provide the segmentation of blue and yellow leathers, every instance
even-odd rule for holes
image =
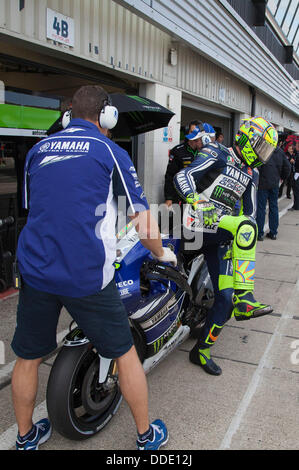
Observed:
[[[254,285],[255,259],[255,253],[257,234],[255,219],[256,203],[256,189],[258,181],[258,172],[241,162],[235,151],[218,144],[211,144],[202,150],[192,164],[187,168],[179,172],[174,179],[175,188],[183,198],[187,199],[190,194],[198,193],[201,199],[210,203],[214,206],[217,213],[217,221],[213,221],[210,225],[204,225],[202,231],[202,251],[205,256],[214,289],[215,297],[214,304],[208,313],[206,323],[201,332],[200,340],[198,344],[199,348],[207,348],[214,344],[225,323],[231,316],[234,308],[233,299],[235,291],[253,291]],[[235,205],[240,199],[242,204],[241,215],[233,216]]]
[[[253,219],[243,215],[239,216],[222,216],[222,218],[219,223],[216,235],[206,234],[203,235],[203,246],[202,251],[205,256],[214,289],[215,298],[213,306],[208,314],[206,323],[201,335],[201,343],[198,347],[205,347],[213,345],[227,320],[231,318],[233,310],[233,300],[234,292],[239,290],[246,291],[253,291],[254,287],[255,261],[255,253],[257,234],[256,225]]]

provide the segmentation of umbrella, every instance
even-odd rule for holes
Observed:
[[[127,95],[119,93],[115,93],[110,95],[112,103],[118,110],[119,116],[117,125],[111,130],[113,138],[125,137],[132,136],[168,126],[169,121],[174,115],[174,113],[157,103],[147,98],[133,95]],[[47,133],[49,135],[62,130],[62,114],[48,130]]]
[[[48,136],[57,132],[61,131],[63,129],[62,122],[63,114],[65,113],[62,113],[60,117],[53,123],[47,131],[47,134]]]
[[[113,137],[118,138],[116,137],[132,136],[151,131],[160,128],[167,127],[170,120],[174,115],[174,113],[157,103],[147,98],[134,95],[127,95],[119,93],[115,93],[110,95],[113,105],[119,110],[119,117],[117,125],[111,130]]]

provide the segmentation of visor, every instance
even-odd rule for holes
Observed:
[[[266,140],[259,136],[257,136],[254,140],[254,142],[251,141],[251,146],[259,161],[264,164],[267,163],[275,149],[275,147],[267,142]]]

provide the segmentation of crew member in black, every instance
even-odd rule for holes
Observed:
[[[293,207],[289,210],[299,210],[299,141],[298,139],[296,143],[295,162],[295,169],[293,183],[294,203]]]
[[[184,142],[172,148],[169,155],[169,161],[165,176],[164,192],[165,200],[165,204],[170,208],[173,203],[178,203],[180,199],[177,192],[174,187],[173,180],[174,176],[181,170],[187,167],[192,163],[202,147],[208,144],[203,140],[205,139],[189,140],[186,137]],[[215,130],[209,125],[196,120],[189,122],[189,127],[188,136],[197,127],[201,127],[203,132],[209,135],[212,141],[213,136],[212,131],[215,137]]]

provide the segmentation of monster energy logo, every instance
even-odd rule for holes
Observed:
[[[141,104],[143,105],[142,108],[148,111],[158,112],[162,110],[161,106],[157,104],[151,104],[151,102],[144,98],[138,96],[132,95],[127,95],[131,98],[137,101]]]
[[[150,103],[149,101],[144,98],[134,95],[127,95],[131,98],[143,104],[149,105]]]
[[[138,111],[134,112],[129,112],[128,114],[132,119],[133,120],[137,122],[138,123],[142,123],[144,120],[143,114],[141,112],[137,112]]]
[[[237,145],[241,148],[247,143],[248,139],[248,138],[244,133],[240,138],[237,143]]]
[[[153,346],[154,348],[154,354],[158,353],[161,348],[173,337],[181,323],[180,319],[177,319],[177,320],[165,334],[154,342]]]
[[[154,352],[155,354],[163,347],[164,343],[164,337],[159,338],[156,342],[155,340],[154,347]]]
[[[216,198],[220,198],[224,191],[224,188],[222,187],[218,186],[215,188],[214,195]]]

